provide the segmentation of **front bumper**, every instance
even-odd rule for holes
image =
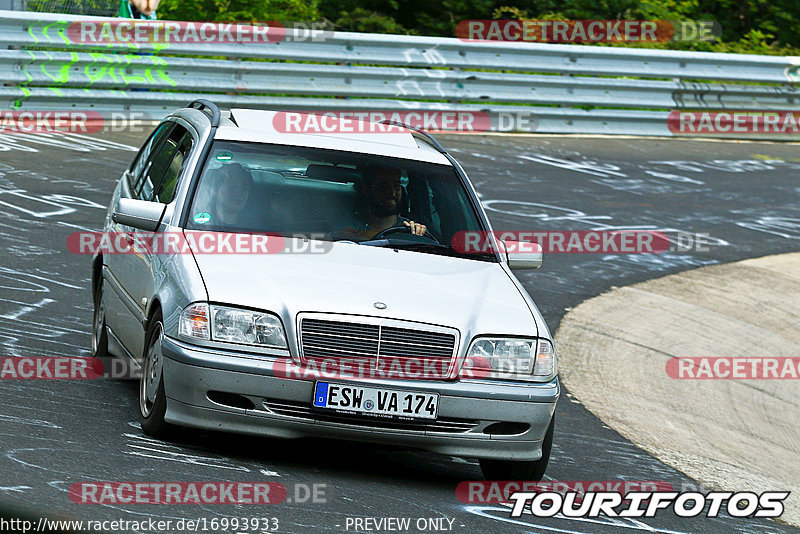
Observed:
[[[164,359],[164,383],[167,400],[166,421],[177,425],[281,438],[322,437],[407,446],[455,456],[512,460],[535,460],[541,458],[541,445],[554,412],[561,389],[557,378],[548,383],[511,383],[497,381],[369,380],[367,384],[402,391],[430,392],[440,394],[438,420],[410,423],[392,422],[366,417],[347,416],[311,411],[314,381],[282,378],[273,372],[274,358],[195,346],[164,337],[162,348]],[[246,398],[245,407],[238,406],[237,399]],[[331,382],[349,382],[332,378]]]

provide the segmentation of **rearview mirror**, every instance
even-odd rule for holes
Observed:
[[[538,243],[506,240],[500,241],[504,247],[509,266],[511,269],[538,269],[542,264],[543,257],[542,248]]]
[[[331,165],[317,164],[309,164],[306,169],[305,174],[307,178],[317,180],[341,183],[352,183],[356,181],[360,175],[355,169]]]
[[[118,206],[112,215],[112,220],[119,224],[132,227],[144,231],[153,232],[157,230],[164,212],[166,208],[166,204],[135,199],[121,198]]]

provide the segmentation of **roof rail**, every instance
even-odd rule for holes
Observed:
[[[201,111],[209,111],[211,124],[212,127],[218,127],[221,119],[221,113],[219,107],[214,103],[206,99],[196,99],[187,106],[188,108],[197,109]]]
[[[398,121],[394,121],[387,119],[381,122],[381,124],[391,125],[405,128],[412,131],[421,136],[426,140],[430,142],[439,152],[443,154],[447,154],[447,152],[441,144],[432,135],[425,131],[419,128],[411,126]]]

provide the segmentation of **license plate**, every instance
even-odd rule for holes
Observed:
[[[348,413],[354,413],[381,417],[427,419],[436,419],[438,412],[438,394],[403,391],[324,382],[316,382],[313,403],[313,407]]]

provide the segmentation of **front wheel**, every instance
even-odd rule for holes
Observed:
[[[166,411],[166,399],[163,376],[163,356],[161,346],[163,335],[163,325],[161,316],[158,312],[153,318],[147,333],[139,392],[140,424],[144,433],[155,438],[164,438],[172,431],[172,426],[165,422],[164,418]]]
[[[555,414],[552,418],[542,444],[542,456],[539,460],[529,461],[517,461],[486,459],[480,459],[480,465],[481,469],[484,476],[487,480],[540,481],[543,477],[548,464],[552,446],[554,430]]]

